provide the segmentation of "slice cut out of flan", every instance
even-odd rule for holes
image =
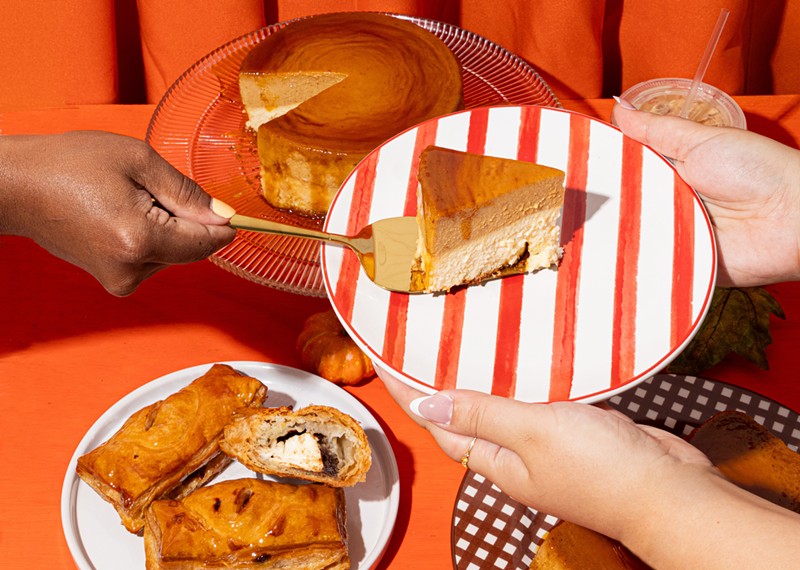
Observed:
[[[256,131],[262,194],[267,202],[274,207],[309,216],[323,216],[344,179],[368,153],[393,136],[421,122],[459,110],[463,107],[461,67],[453,52],[434,34],[411,22],[384,14],[360,12],[317,15],[290,22],[255,46],[243,61],[239,71],[241,97],[248,111],[248,126]]]

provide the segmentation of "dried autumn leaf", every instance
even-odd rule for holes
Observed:
[[[772,341],[769,330],[770,318],[773,314],[781,318],[785,318],[784,312],[776,300],[763,288],[753,287],[751,288],[717,288],[714,293],[708,315],[697,334],[685,349],[667,368],[669,373],[696,375],[719,363],[731,353],[736,353],[757,365],[760,369],[769,369],[765,349]]]

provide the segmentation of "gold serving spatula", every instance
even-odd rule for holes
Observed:
[[[380,287],[392,291],[408,293],[424,292],[412,283],[412,270],[419,232],[415,217],[397,217],[380,220],[366,226],[356,236],[347,236],[298,227],[263,219],[236,214],[229,220],[232,228],[318,240],[340,244],[348,247],[356,253],[367,276]]]

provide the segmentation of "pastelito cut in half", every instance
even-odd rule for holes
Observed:
[[[372,462],[370,445],[362,427],[354,418],[332,407],[313,405],[295,411],[288,407],[253,410],[235,419],[225,429],[221,447],[225,453],[236,459],[250,469],[259,473],[316,482],[336,487],[351,486],[364,480]]]

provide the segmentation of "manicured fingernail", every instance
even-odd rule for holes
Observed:
[[[212,211],[219,216],[230,219],[236,212],[231,206],[222,201],[212,197],[210,206]]]
[[[632,110],[636,110],[636,106],[635,108],[630,102],[617,96],[613,96],[613,98],[617,104],[621,107],[625,109]]]
[[[442,394],[433,394],[435,395],[418,398],[412,401],[409,405],[410,410],[415,414],[436,423],[445,424],[449,423],[452,417],[453,401],[449,396]]]

